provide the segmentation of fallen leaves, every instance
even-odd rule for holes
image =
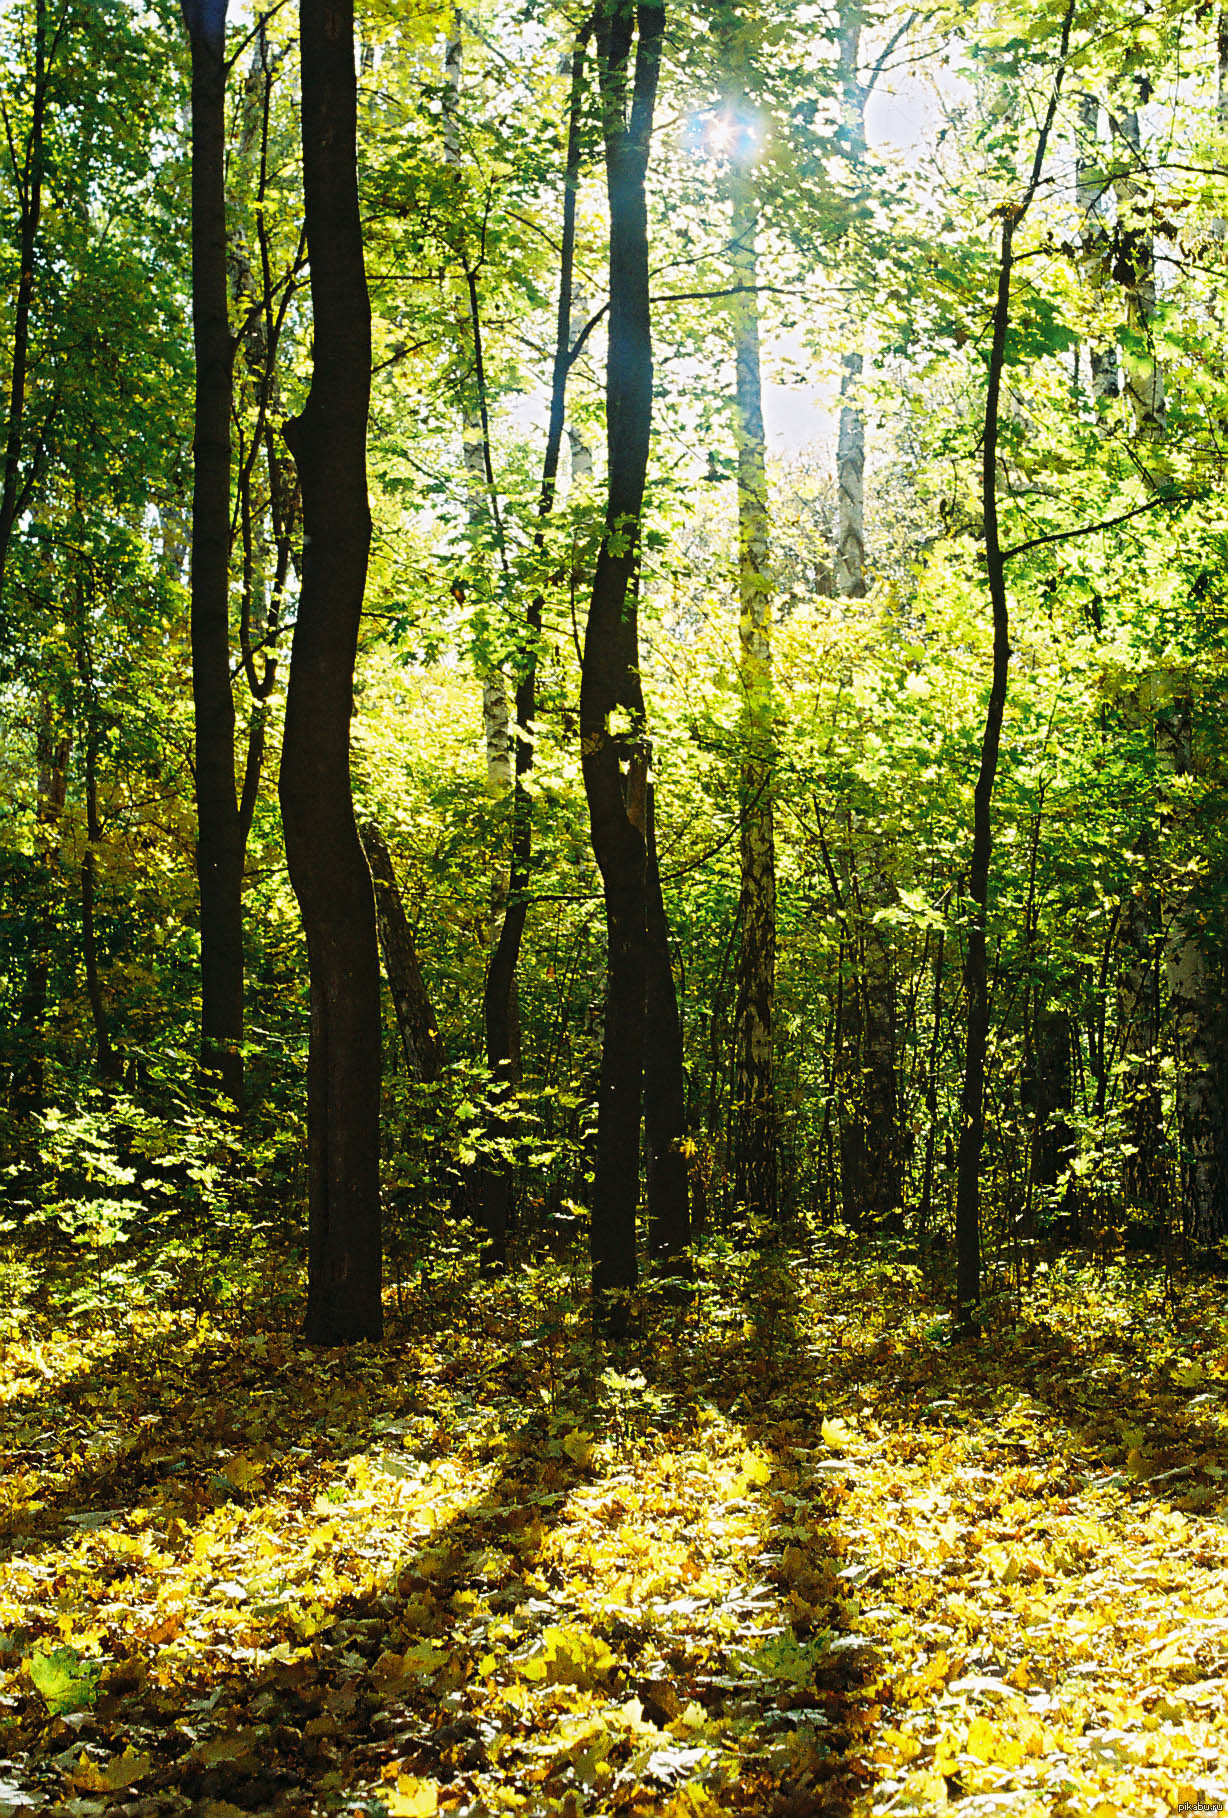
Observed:
[[[519,1315],[511,1286],[491,1312],[398,1346],[328,1356],[276,1334],[145,1334],[135,1349],[39,1333],[39,1361],[15,1351],[0,1399],[0,1446],[10,1456],[8,1558],[0,1563],[0,1725],[17,1807],[61,1804],[82,1818],[137,1798],[152,1817],[360,1809],[397,1818],[437,1814],[704,1814],[932,1812],[967,1795],[1055,1813],[1167,1812],[1179,1799],[1214,1801],[1228,1678],[1228,1559],[1221,1525],[1227,1351],[1222,1314],[1209,1297],[1179,1341],[1126,1291],[1074,1284],[981,1352],[946,1345],[925,1301],[886,1308],[853,1280],[798,1272],[780,1360],[760,1355],[761,1323],[678,1328],[667,1374],[600,1367],[574,1321],[519,1349],[510,1384],[504,1334]]]

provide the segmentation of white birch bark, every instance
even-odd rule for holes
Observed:
[[[770,563],[770,526],[762,404],[757,242],[759,221],[750,145],[737,145],[732,163],[730,264],[736,289],[730,309],[735,369],[734,431],[737,462],[739,639],[744,749],[740,784],[741,940],[738,959],[735,1040],[734,1192],[739,1202],[761,1218],[774,1219],[777,1210],[776,1121],[774,1086],[774,1014],[776,951],[776,879],[773,794],[772,577]]]
[[[1228,1150],[1222,1092],[1224,1054],[1221,1033],[1222,1006],[1191,891],[1179,883],[1165,904],[1164,972],[1177,1061],[1176,1082],[1183,1234],[1199,1250],[1219,1240],[1227,1231],[1225,1162]],[[1155,741],[1158,772],[1178,812],[1180,804],[1171,782],[1193,772],[1193,720],[1191,699],[1179,682],[1177,699],[1155,713]]]
[[[1124,284],[1127,324],[1137,345],[1123,352],[1122,363],[1125,394],[1131,411],[1135,433],[1140,439],[1155,440],[1163,434],[1166,421],[1166,401],[1163,374],[1153,349],[1151,324],[1157,307],[1152,233],[1146,217],[1146,195],[1134,176],[1126,175],[1115,180],[1119,238],[1128,270]],[[1130,111],[1116,123],[1127,157],[1142,163],[1141,129],[1138,111]]]
[[[1092,292],[1102,294],[1105,286],[1110,239],[1106,218],[1109,199],[1109,186],[1096,151],[1099,141],[1100,103],[1095,95],[1086,91],[1077,98],[1079,130],[1076,151],[1076,201],[1079,218],[1083,271]],[[1119,396],[1116,349],[1092,336],[1087,340],[1093,399],[1099,413]]]

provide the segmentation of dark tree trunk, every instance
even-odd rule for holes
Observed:
[[[25,417],[36,250],[41,217],[45,163],[44,136],[50,70],[66,13],[48,45],[46,0],[35,0],[34,71],[30,129],[20,169],[10,140],[19,204],[19,273],[13,320],[13,341],[2,481],[0,485],[0,602],[3,598],[9,551],[14,528],[27,502],[40,465],[39,450],[24,464]]]
[[[191,634],[195,728],[195,782],[198,822],[196,858],[200,901],[201,975],[201,1069],[209,1086],[242,1105],[244,980],[242,905],[243,844],[234,773],[235,714],[231,684],[229,604],[232,376],[235,343],[229,326],[225,182],[226,0],[181,0],[192,63],[192,283],[195,366],[194,473],[191,573]]]
[[[442,1056],[438,1028],[397,883],[387,843],[377,826],[367,821],[358,829],[372,877],[380,945],[409,1078],[420,1083],[430,1083],[438,1077]]]
[[[594,851],[604,884],[608,947],[605,1022],[600,1081],[591,1240],[597,1324],[614,1336],[626,1329],[627,1295],[636,1281],[636,1223],[647,968],[646,820],[649,756],[639,665],[635,578],[651,424],[653,372],[651,348],[645,179],[664,28],[664,8],[652,0],[633,9],[623,0],[601,0],[596,23],[610,224],[610,295],[607,368],[608,493],[604,535],[596,567],[584,643],[580,707],[581,756]],[[638,26],[634,87],[628,116],[628,78],[633,34]],[[609,721],[618,709],[627,715],[627,728],[614,731]]]
[[[356,167],[357,100],[351,0],[301,0],[302,122],[306,232],[310,262],[314,347],[311,387],[303,412],[284,429],[301,478],[305,545],[302,586],[293,642],[280,782],[288,867],[304,921],[310,970],[311,1020],[308,1096],[310,1229],[306,1337],[323,1344],[380,1338],[382,1326],[379,1173],[380,1049],[379,965],[372,883],[355,824],[349,765],[353,678],[371,532],[366,476],[366,434],[370,387],[370,310],[364,268]]]
[[[1051,88],[1046,116],[1038,137],[1029,183],[1022,199],[1002,210],[1001,249],[989,358],[982,449],[982,501],[985,525],[985,558],[994,629],[992,678],[974,797],[972,846],[968,883],[968,933],[964,974],[967,999],[966,1045],[956,1166],[957,1333],[974,1336],[980,1329],[981,1245],[979,1175],[984,1136],[984,1096],[989,1014],[986,943],[989,875],[992,850],[991,804],[999,756],[1010,652],[1008,600],[998,514],[997,455],[1001,385],[1005,362],[1014,260],[1014,237],[1036,193],[1059,98],[1075,3],[1071,0],[1062,25],[1059,59]]]
[[[528,783],[535,753],[537,653],[545,598],[539,590],[529,602],[515,698],[516,725],[510,862],[504,916],[487,971],[484,1001],[487,1059],[495,1091],[495,1124],[500,1124],[499,1109],[515,1082],[517,1071],[516,973],[527,914],[533,838],[532,806]],[[567,380],[571,364],[570,335],[574,264],[576,193],[579,180],[586,30],[577,37],[572,58],[558,300],[549,421],[538,507],[539,527],[534,541],[539,561],[545,555],[545,521],[553,509],[565,421]],[[489,1262],[500,1263],[505,1259],[512,1186],[511,1166],[497,1158],[483,1165],[480,1191]]]

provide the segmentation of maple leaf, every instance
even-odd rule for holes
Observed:
[[[58,1715],[91,1707],[97,1695],[97,1668],[82,1658],[75,1648],[64,1644],[48,1652],[36,1651],[27,1662],[27,1669],[31,1679],[43,1698],[50,1713]]]
[[[438,1810],[438,1787],[434,1781],[420,1779],[408,1774],[400,1774],[392,1791],[384,1797],[389,1818],[431,1818]]]

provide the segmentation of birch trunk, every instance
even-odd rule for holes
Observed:
[[[1119,225],[1117,273],[1126,297],[1127,328],[1131,331],[1131,343],[1122,353],[1124,389],[1131,412],[1135,434],[1144,440],[1156,440],[1164,433],[1167,412],[1163,374],[1153,347],[1152,324],[1156,306],[1155,262],[1148,196],[1134,175],[1126,174],[1114,180]],[[1137,110],[1123,114],[1118,126],[1123,148],[1131,167],[1142,165],[1141,125]]]
[[[1099,144],[1100,103],[1094,94],[1085,91],[1077,99],[1079,133],[1076,151],[1076,200],[1081,226],[1082,265],[1092,291],[1102,292],[1107,278],[1110,241],[1106,220],[1109,186],[1097,148]],[[1088,344],[1093,399],[1099,414],[1103,414],[1119,394],[1116,349],[1093,338]]]
[[[753,1218],[774,1222],[777,1216],[777,1140],[774,1074],[774,1016],[776,953],[776,873],[774,823],[772,622],[769,512],[761,386],[757,248],[758,210],[749,149],[736,154],[730,182],[732,198],[730,263],[737,288],[730,311],[736,376],[734,425],[737,464],[739,635],[743,749],[740,783],[741,934],[736,974],[733,1182],[735,1199]]]
[[[1188,888],[1181,887],[1165,910],[1164,972],[1177,1061],[1176,1088],[1180,1153],[1181,1222],[1184,1239],[1195,1251],[1205,1251],[1228,1235],[1228,1133],[1224,1097],[1223,996],[1203,941],[1200,912]],[[1155,718],[1157,770],[1168,785],[1193,771],[1193,717],[1190,697],[1184,692]]]

